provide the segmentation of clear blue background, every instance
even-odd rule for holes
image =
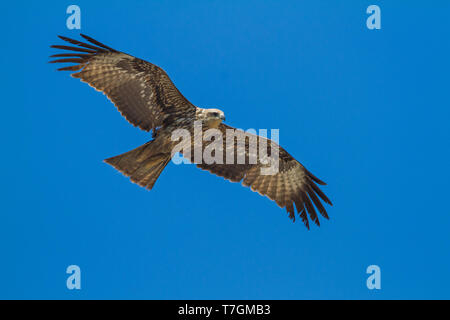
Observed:
[[[9,1],[2,6],[1,149],[0,298],[43,298],[74,299],[97,298],[208,299],[449,298],[450,277],[448,186],[449,174],[449,47],[448,1],[279,1],[196,1],[190,2],[110,1],[77,1],[82,11],[82,33],[163,67],[183,94],[197,106],[222,108],[227,116],[227,124],[243,128],[280,128],[280,143],[305,166],[329,184],[323,189],[336,205],[328,208],[331,219],[308,231],[299,220],[292,224],[284,210],[252,191],[190,166],[169,165],[151,192],[134,185],[101,160],[129,150],[149,140],[149,135],[129,125],[102,94],[63,73],[54,72],[56,66],[47,64],[51,44],[61,44],[56,34],[78,37],[79,31],[66,29],[66,8],[73,2],[31,2],[20,6]],[[67,290],[65,269],[73,263],[82,269],[82,291]],[[366,29],[366,9],[371,3],[381,6],[382,30]],[[366,267],[373,264],[381,266],[381,291],[366,289]]]

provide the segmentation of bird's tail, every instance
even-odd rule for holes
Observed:
[[[150,190],[152,189],[156,181],[163,170],[171,159],[170,154],[164,154],[155,152],[152,147],[152,141],[150,141],[145,144],[135,149],[117,156],[116,156],[103,160],[125,175],[130,178],[131,181]]]

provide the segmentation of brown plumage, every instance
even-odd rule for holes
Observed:
[[[159,176],[170,160],[172,150],[177,143],[171,140],[171,134],[176,129],[185,129],[193,134],[195,121],[201,121],[204,131],[211,128],[218,129],[225,137],[228,129],[245,136],[245,157],[248,161],[243,164],[227,164],[225,158],[226,144],[223,138],[223,163],[198,163],[197,167],[234,182],[239,182],[257,192],[268,197],[289,213],[289,217],[295,221],[295,209],[309,230],[308,215],[316,224],[320,226],[315,207],[322,216],[328,219],[328,215],[321,201],[333,205],[317,185],[326,184],[312,174],[288,153],[269,139],[257,137],[259,143],[264,140],[270,147],[275,146],[279,148],[278,172],[270,175],[261,175],[261,169],[269,166],[260,162],[259,155],[248,145],[255,136],[238,130],[222,123],[225,118],[223,112],[217,109],[205,109],[194,106],[181,94],[164,71],[158,66],[113,49],[85,35],[80,35],[91,44],[60,36],[64,40],[76,46],[55,45],[50,47],[71,52],[52,55],[55,59],[50,63],[74,63],[74,65],[57,69],[63,71],[73,71],[72,77],[77,78],[104,93],[131,124],[147,131],[152,131],[154,139],[135,149],[120,155],[104,160],[127,176],[134,182],[151,190]],[[259,161],[250,165],[248,159],[253,156]],[[238,147],[236,142],[227,148],[234,148],[237,157]],[[209,146],[209,142],[202,144],[202,152]],[[192,152],[190,160],[194,161]]]

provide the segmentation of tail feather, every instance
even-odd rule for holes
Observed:
[[[150,190],[152,189],[156,181],[163,170],[170,160],[170,155],[155,152],[152,147],[152,141],[151,141],[135,149],[120,155],[103,160],[125,175],[130,178],[131,181]]]

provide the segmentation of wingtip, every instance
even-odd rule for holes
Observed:
[[[61,35],[57,35],[58,38],[64,41],[66,41],[70,38]]]
[[[310,228],[309,221],[305,222],[304,223],[304,224],[308,231],[310,231]]]
[[[308,170],[305,168],[307,175],[315,182],[320,185],[327,185],[327,183],[326,183],[317,177]]]

